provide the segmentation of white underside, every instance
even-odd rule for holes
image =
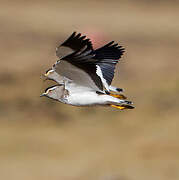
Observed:
[[[82,86],[77,86],[76,84],[72,83],[67,83],[65,87],[66,90],[68,91],[69,95],[67,95],[64,99],[60,100],[61,102],[72,105],[79,106],[86,106],[99,105],[116,104],[120,104],[124,103],[124,100],[121,100],[117,98],[107,95],[97,94],[96,91],[92,90]]]

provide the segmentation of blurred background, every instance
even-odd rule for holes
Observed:
[[[50,180],[145,180],[179,180],[179,174],[179,108],[178,94],[179,90],[179,55],[178,51],[179,45],[179,2],[166,0],[160,1],[135,0],[73,1],[58,0],[53,1],[41,0],[33,0],[29,1],[19,0],[9,1],[0,1],[0,32],[1,36],[0,47],[0,178],[4,180]],[[132,110],[120,111],[116,109],[100,107],[80,108],[62,104],[46,98],[38,97],[52,82],[43,82],[41,75],[56,61],[55,48],[69,36],[73,31],[81,32],[91,37],[95,48],[114,39],[126,48],[126,52],[117,66],[115,78],[112,84],[125,89],[125,95],[134,102],[136,109]]]

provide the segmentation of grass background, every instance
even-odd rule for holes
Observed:
[[[142,0],[80,1],[49,1],[45,0],[31,1],[17,0],[13,1],[0,1],[0,82],[0,178],[4,180],[37,180],[41,179],[46,180],[130,180],[179,180],[179,143],[178,139],[179,133],[179,114],[178,110],[179,104],[179,75],[178,71],[179,63],[179,55],[178,50],[179,44],[178,1],[152,1]],[[99,107],[79,108],[61,104],[46,98],[39,98],[40,93],[52,82],[43,82],[40,77],[56,60],[55,47],[74,31],[86,33],[97,38],[96,47],[111,40],[119,42],[126,48],[126,52],[117,67],[116,74],[113,84],[124,88],[127,97],[135,103],[136,109],[127,111],[119,111],[115,109]]]

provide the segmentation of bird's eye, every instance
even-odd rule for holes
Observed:
[[[47,93],[47,94],[51,93],[52,90],[48,90]]]

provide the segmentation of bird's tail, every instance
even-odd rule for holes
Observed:
[[[119,109],[123,110],[124,109],[133,109],[134,107],[132,106],[133,102],[126,100],[126,97],[124,95],[120,94],[104,94],[102,95],[101,96],[103,101],[109,106]]]
[[[121,110],[128,109],[134,109],[134,106],[132,106],[133,103],[132,102],[127,100],[123,100],[123,102],[119,104],[110,104],[110,106]]]
[[[115,105],[111,104],[110,106],[121,110],[128,109],[134,109],[134,106],[128,105]]]

